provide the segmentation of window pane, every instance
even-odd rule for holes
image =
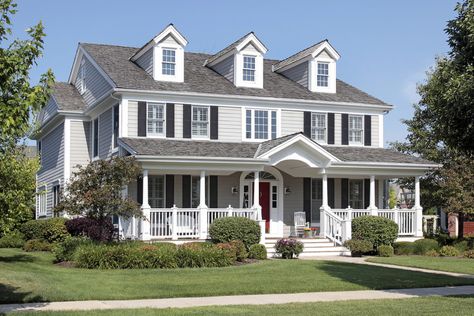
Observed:
[[[150,103],[148,104],[147,117],[147,130],[148,134],[153,135],[163,135],[164,133],[164,105],[162,104]]]
[[[322,179],[312,179],[311,192],[312,196],[311,213],[311,220],[314,224],[320,221],[320,208],[322,205]]]
[[[169,49],[163,49],[162,54],[162,74],[167,75],[175,75],[175,50]]]
[[[313,140],[325,142],[326,140],[326,116],[325,114],[317,113],[312,113],[311,128],[311,136]]]
[[[98,119],[95,119],[93,122],[93,157],[97,157],[98,155],[98,138],[99,128]]]
[[[363,125],[362,120],[362,116],[349,116],[349,141],[352,143],[362,143]]]
[[[362,209],[363,207],[363,181],[361,180],[349,180],[349,204],[351,208],[358,209]]]
[[[243,59],[243,80],[246,81],[255,81],[255,56],[244,56]]]
[[[329,67],[328,68],[329,64],[327,63],[318,63],[317,66],[317,86],[327,87],[328,85]]]
[[[254,113],[255,117],[254,119],[255,135],[255,139],[268,139],[268,113],[267,111],[259,110],[255,110]]]
[[[275,139],[277,137],[277,133],[276,132],[277,129],[276,124],[277,126],[276,117],[276,111],[272,111],[271,114],[271,133],[272,139]]]
[[[117,142],[119,131],[119,105],[117,105],[113,107],[113,140],[114,148],[118,147],[117,146]]]
[[[149,176],[148,182],[149,198],[149,203],[152,209],[153,208],[163,208],[164,206],[164,176],[159,175],[161,176]]]
[[[208,107],[204,107],[195,106],[193,107],[192,120],[192,134],[193,136],[202,137],[207,137],[208,135],[209,116],[208,113],[209,109]]]
[[[252,111],[250,110],[246,110],[246,138],[248,139],[252,138],[252,129],[251,131],[252,126],[252,122],[251,117]]]

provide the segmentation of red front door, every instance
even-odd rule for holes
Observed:
[[[259,199],[259,203],[262,209],[262,217],[266,222],[266,231],[268,234],[270,227],[270,183],[268,182],[261,182],[259,185],[259,194],[260,198]]]

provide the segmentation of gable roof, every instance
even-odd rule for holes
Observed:
[[[80,44],[119,88],[149,91],[162,91],[185,92],[241,96],[267,97],[287,99],[294,99],[337,102],[362,103],[366,104],[390,106],[382,101],[340,80],[337,80],[337,93],[322,93],[312,92],[295,82],[279,74],[272,71],[272,66],[277,60],[264,60],[264,84],[263,89],[237,87],[231,82],[208,67],[204,66],[204,62],[212,56],[207,54],[185,52],[184,59],[184,82],[180,83],[174,82],[164,82],[156,81],[141,68],[129,59],[138,49],[130,47],[94,44]]]
[[[52,95],[57,104],[58,110],[69,111],[83,111],[87,106],[84,100],[75,87],[71,84],[64,82],[55,82],[52,89]]]

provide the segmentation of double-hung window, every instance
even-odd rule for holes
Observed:
[[[97,157],[99,154],[99,119],[97,118],[93,120],[92,130],[93,136],[93,158]]]
[[[363,136],[363,117],[359,115],[349,115],[349,144],[356,144],[354,145],[362,144]]]
[[[273,110],[247,109],[245,113],[246,113],[245,124],[246,131],[245,132],[246,139],[261,140],[275,139],[277,136],[277,112]]]
[[[320,87],[328,87],[329,77],[329,63],[319,62],[317,64],[317,86]]]
[[[117,148],[117,142],[119,131],[119,105],[115,105],[113,108],[113,147],[114,149]]]
[[[312,113],[311,120],[311,138],[317,142],[326,143],[327,127],[327,122],[326,118],[327,118],[326,114],[322,113]]]
[[[256,70],[255,64],[256,58],[257,57],[253,56],[244,55],[243,58],[243,81],[255,81],[255,68]]]
[[[163,175],[158,175],[156,176],[149,176],[148,183],[148,188],[149,194],[148,201],[151,208],[164,208],[165,204],[165,180]]]
[[[46,216],[47,214],[47,194],[46,187],[41,187],[37,195],[38,214],[38,217]]]
[[[164,48],[162,51],[162,74],[165,75],[169,75],[174,76],[175,74],[176,60],[176,52],[174,49]]]
[[[363,207],[363,180],[357,179],[353,179],[349,180],[349,206],[354,209],[362,209]]]
[[[147,135],[152,136],[164,136],[164,132],[165,130],[164,125],[165,119],[165,105],[160,103],[147,103]]]
[[[311,222],[314,223],[318,223],[320,220],[320,208],[322,205],[322,179],[314,178],[313,178],[311,182],[311,195],[312,199],[311,208]]]
[[[61,185],[57,184],[53,186],[53,208],[57,206],[60,202],[60,186]]]
[[[193,106],[192,111],[192,136],[195,138],[209,138],[209,107],[201,106]]]

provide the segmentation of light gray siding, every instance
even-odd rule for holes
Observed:
[[[138,102],[136,101],[128,101],[128,137],[137,137],[138,133]]]
[[[54,184],[59,184],[63,187],[64,177],[64,123],[62,123],[41,139],[42,143],[41,166],[37,174],[37,188],[41,188],[42,186],[46,186],[47,196],[47,215],[48,217],[52,216],[53,193],[52,188]]]
[[[54,98],[51,97],[48,102],[45,106],[41,111],[39,117],[39,122],[43,123],[45,122],[56,114],[58,109],[58,106],[54,99]]]
[[[233,208],[237,208],[240,206],[239,201],[239,194],[232,194],[231,189],[233,187],[239,188],[240,178],[241,174],[239,171],[228,176],[218,176],[218,208],[227,208],[230,204]]]
[[[213,69],[218,73],[225,77],[228,80],[232,82],[234,81],[234,55],[231,55],[219,63],[213,66]]]
[[[335,145],[341,145],[342,141],[342,132],[341,127],[342,129],[342,122],[341,124],[342,117],[340,113],[335,113],[335,122],[334,127],[335,141]]]
[[[112,107],[99,116],[99,157],[103,159],[108,157],[111,155],[112,151]]]
[[[151,76],[153,76],[153,54],[154,48],[152,47],[142,55],[136,60],[136,63],[143,69]]]
[[[308,62],[303,62],[303,63],[284,71],[281,74],[307,88],[308,88]]]
[[[183,105],[181,104],[175,104],[175,137],[178,138],[182,138],[183,136]]]
[[[304,116],[302,111],[298,111],[282,110],[281,115],[281,136],[283,136],[299,132],[302,132],[304,128]]]
[[[90,122],[78,121],[71,121],[70,145],[71,171],[75,171],[75,166],[80,165],[84,165],[90,162],[91,150],[90,133],[91,131]]]
[[[218,133],[220,141],[235,142],[242,142],[242,108],[234,107],[219,107],[219,118]]]
[[[109,83],[97,69],[93,65],[86,57],[83,57],[85,61],[83,65],[80,66],[78,74],[80,73],[82,67],[85,67],[85,77],[86,89],[82,96],[83,96],[85,102],[89,106],[93,104],[107,93],[113,88]],[[79,92],[80,84],[78,80],[80,76],[77,75],[75,85]]]
[[[374,147],[379,147],[379,116],[377,115],[372,115],[371,118],[371,146]]]

